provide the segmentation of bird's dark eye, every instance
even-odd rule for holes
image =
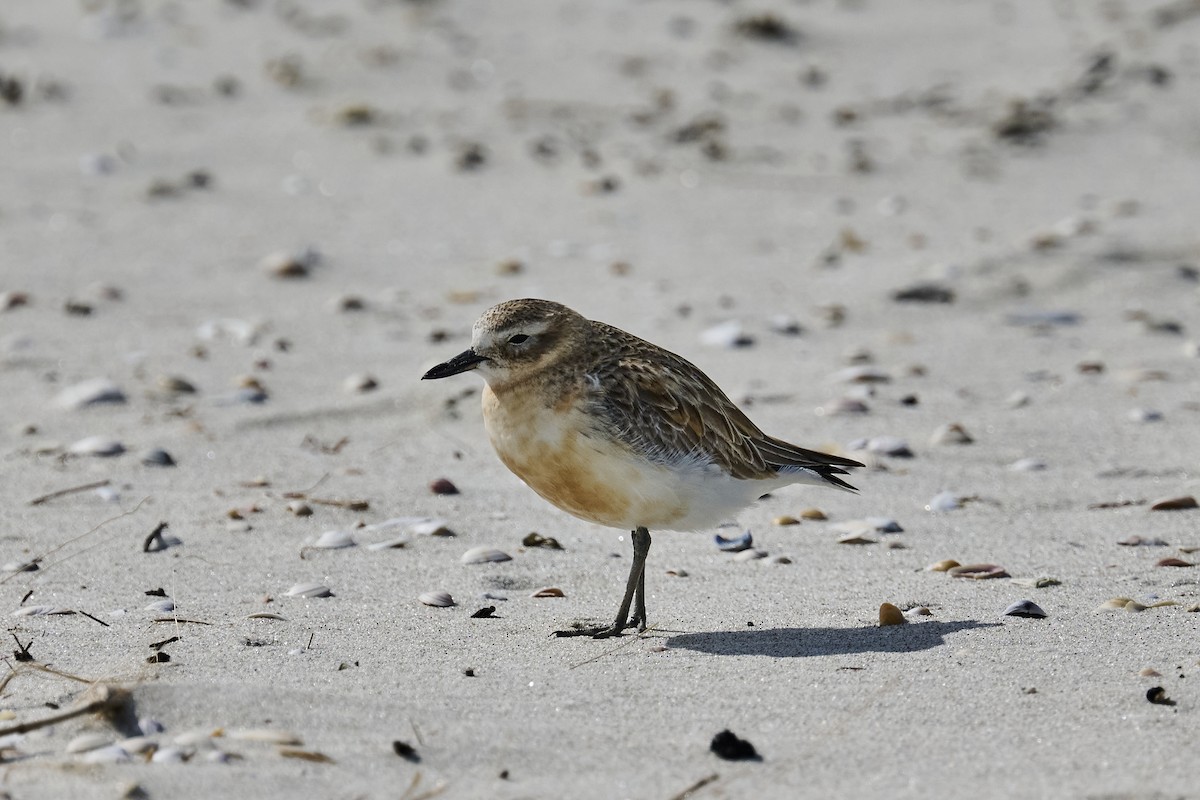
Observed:
[[[519,345],[523,344],[531,338],[525,334],[517,334],[512,336],[508,339],[508,343],[514,345]]]

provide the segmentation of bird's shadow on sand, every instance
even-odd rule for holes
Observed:
[[[856,654],[873,652],[890,653],[905,653],[931,649],[945,644],[945,635],[961,631],[999,627],[1001,623],[989,623],[968,620],[949,622],[930,621],[913,624],[883,627],[827,628],[750,628],[728,631],[683,634],[667,638],[667,647],[720,655],[759,655],[777,657],[801,657]]]

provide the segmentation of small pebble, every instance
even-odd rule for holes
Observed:
[[[285,279],[307,278],[320,260],[320,255],[314,248],[306,248],[297,252],[278,251],[270,254],[262,259],[260,265],[263,270],[273,277]]]
[[[445,478],[438,478],[430,483],[429,487],[432,493],[439,495],[455,495],[459,494],[459,489],[449,480]]]
[[[845,368],[834,375],[832,381],[840,383],[887,383],[891,381],[891,377],[889,373],[877,367],[866,365]]]
[[[800,518],[804,520],[823,521],[828,519],[827,515],[820,508],[806,508],[800,512]]]
[[[710,750],[721,759],[733,761],[740,760],[762,760],[755,748],[749,741],[740,738],[727,729],[715,735],[710,744]]]
[[[774,517],[773,524],[777,526],[791,526],[800,524],[800,520],[789,515],[783,515],[775,518]]]
[[[896,605],[885,602],[880,605],[879,610],[879,627],[907,624],[908,620]]]
[[[165,450],[161,448],[152,448],[141,455],[141,463],[146,466],[165,467],[172,467],[176,466],[176,462],[172,456]]]
[[[1167,557],[1156,562],[1155,567],[1190,567],[1195,566],[1193,563],[1174,557]]]
[[[293,500],[287,504],[286,508],[288,512],[296,516],[301,517],[311,516],[314,512],[311,506],[302,500]]]
[[[959,562],[952,559],[941,560],[926,567],[925,570],[929,571],[946,572],[953,568],[960,566]]]
[[[1162,421],[1164,417],[1163,413],[1157,410],[1142,408],[1136,408],[1128,411],[1128,417],[1131,421],[1139,423],[1149,423]]]
[[[359,373],[347,377],[343,382],[343,389],[348,393],[366,393],[374,390],[379,387],[377,380],[371,375],[364,373]]]
[[[1028,599],[1024,599],[1015,602],[1009,605],[1002,613],[1004,615],[1029,618],[1044,618],[1048,615],[1039,605]]]

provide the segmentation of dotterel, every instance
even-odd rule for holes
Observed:
[[[632,530],[634,558],[619,611],[612,626],[557,632],[561,635],[613,636],[630,627],[646,628],[644,569],[651,542],[649,530],[692,530],[715,525],[775,488],[797,483],[829,486],[856,491],[840,477],[860,462],[799,447],[762,433],[704,372],[677,355],[612,326],[587,319],[563,305],[537,298],[503,302],[486,311],[474,324],[471,348],[425,373],[422,379],[439,379],[474,369],[484,378],[483,415],[489,438],[503,463],[543,498],[570,514],[601,525]]]

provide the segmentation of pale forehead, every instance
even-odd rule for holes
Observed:
[[[474,326],[474,335],[479,336],[517,329],[546,329],[558,320],[577,315],[567,307],[550,301],[527,299],[503,302],[489,309],[478,319]]]

